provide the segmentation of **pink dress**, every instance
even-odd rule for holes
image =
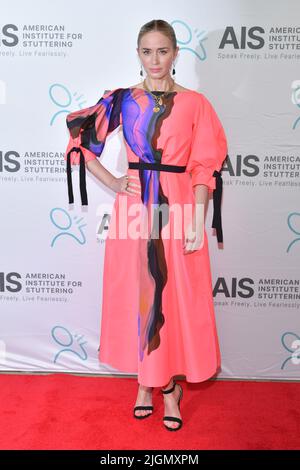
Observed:
[[[80,164],[80,186],[82,205],[88,205],[85,176],[85,162],[100,156],[107,137],[113,130],[122,125],[129,167],[127,173],[139,176],[142,192],[131,197],[125,193],[116,193],[113,214],[106,239],[103,282],[103,296],[99,356],[99,361],[122,372],[137,374],[139,383],[145,386],[165,386],[173,375],[185,375],[187,382],[200,382],[208,379],[216,373],[221,363],[214,308],[207,234],[205,228],[202,246],[198,250],[184,255],[183,246],[184,228],[183,217],[178,227],[173,211],[174,206],[184,213],[184,206],[195,202],[193,187],[198,184],[205,184],[213,194],[214,213],[212,226],[216,229],[218,242],[223,242],[220,207],[222,191],[221,168],[227,154],[227,143],[223,127],[210,101],[203,94],[193,90],[169,93],[163,97],[160,105],[156,107],[154,97],[146,90],[133,87],[114,89],[105,93],[95,105],[69,114],[66,119],[70,137],[66,151],[69,203],[74,202],[71,175],[71,165]],[[149,215],[153,207],[159,208],[163,206],[167,209],[165,217],[153,219]],[[140,226],[140,237],[132,236],[132,223],[138,219]],[[135,207],[142,207],[137,219]],[[124,221],[126,229],[124,236]]]

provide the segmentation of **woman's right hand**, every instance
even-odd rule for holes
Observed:
[[[137,180],[139,180],[139,177],[135,175],[128,174],[118,178],[115,177],[111,186],[111,189],[118,193],[125,193],[129,195],[133,196],[136,194],[141,194],[141,188],[140,184],[138,184]]]

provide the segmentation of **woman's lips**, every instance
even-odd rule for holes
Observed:
[[[160,68],[156,69],[149,69],[153,72],[157,72],[161,70]]]

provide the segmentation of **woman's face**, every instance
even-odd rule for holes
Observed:
[[[161,79],[166,77],[166,75],[170,75],[170,71],[173,62],[178,52],[178,47],[174,50],[170,39],[159,31],[152,31],[154,32],[149,32],[143,35],[141,39],[139,48],[137,50],[140,60],[148,76],[152,79]]]

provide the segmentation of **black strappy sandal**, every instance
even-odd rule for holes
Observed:
[[[163,420],[165,421],[165,420],[177,422],[179,423],[179,426],[178,426],[174,428],[167,426],[164,422],[164,426],[170,431],[175,431],[179,430],[182,426],[183,422],[182,423],[182,419],[176,417],[170,416],[164,416]],[[164,394],[171,393],[175,390],[175,386],[178,385],[180,388],[180,395],[178,401],[178,407],[180,411],[180,402],[183,396],[183,391],[182,386],[174,381],[174,383],[172,387],[170,389],[166,390],[162,390],[163,395]]]
[[[135,406],[133,412],[133,416],[138,419],[143,419],[148,417],[152,415],[153,414],[153,405],[137,405],[139,406]],[[136,415],[135,412],[137,410],[151,410],[152,412],[152,413],[148,413],[144,415]],[[153,386],[152,389],[153,391]]]
[[[133,407],[135,408],[133,414],[135,418],[139,419],[143,419],[148,417],[152,415],[153,414],[153,406],[151,405],[145,406],[141,405]],[[151,410],[152,412],[152,413],[148,413],[144,415],[136,415],[135,412],[137,410]]]

